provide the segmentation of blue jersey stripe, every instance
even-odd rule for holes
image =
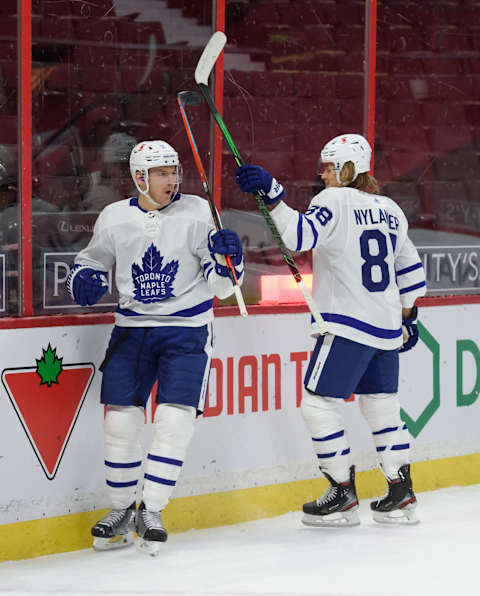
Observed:
[[[168,464],[181,467],[183,465],[183,461],[176,459],[168,458],[154,455],[149,453],[147,457],[147,459],[154,461]]]
[[[426,282],[424,281],[421,282],[411,286],[409,286],[400,290],[400,294],[404,294],[415,290],[420,288],[426,286]]]
[[[423,266],[421,262],[419,262],[411,266],[405,268],[396,272],[396,276],[398,277],[399,276],[410,272],[419,269],[423,267]]]
[[[359,330],[372,336],[387,339],[393,339],[401,336],[402,334],[401,328],[397,329],[398,330],[385,329],[374,326],[349,316],[330,313],[321,313],[323,319],[327,322],[342,324]],[[312,318],[312,324],[313,322],[313,316]]]
[[[156,316],[165,316],[171,317],[175,316],[184,317],[190,317],[207,311],[211,309],[213,305],[213,298],[206,301],[190,308],[184,309],[173,313],[161,315]],[[150,313],[138,313],[132,310],[128,309],[123,309],[117,306],[116,312],[124,316],[129,316],[148,317],[155,316]]]
[[[141,466],[141,461],[125,463],[121,463],[113,462],[106,460],[104,462],[107,467],[116,468],[132,468]]]
[[[166,485],[171,486],[175,486],[176,482],[176,481],[171,480],[158,477],[153,475],[147,474],[145,474],[144,477],[146,479],[157,483]]]
[[[214,268],[213,269],[213,265],[209,264],[205,264],[207,265],[204,265],[204,270],[206,274],[206,279],[208,279]]]
[[[297,244],[296,251],[299,251],[302,245],[303,236],[302,219],[302,215],[298,213],[297,230]]]
[[[313,236],[313,243],[310,250],[314,248],[316,246],[318,238],[318,233],[316,229],[314,224],[309,218],[305,217],[305,219],[311,228]]]

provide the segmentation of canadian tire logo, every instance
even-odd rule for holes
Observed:
[[[55,476],[78,417],[95,372],[95,366],[91,363],[64,364],[63,359],[56,354],[56,348],[52,348],[49,343],[47,350],[42,349],[42,357],[36,360],[36,367],[10,368],[2,370],[2,381],[14,409],[47,478],[52,480]]]

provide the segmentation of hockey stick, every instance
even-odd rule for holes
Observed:
[[[190,91],[182,91],[177,94],[177,99],[187,135],[198,171],[206,194],[216,229],[220,231],[223,227],[212,196],[204,168],[199,153],[198,149],[185,109],[185,105],[200,105],[202,102],[202,98],[198,93]],[[248,314],[235,271],[230,255],[225,255],[226,261],[229,271],[229,276],[232,282],[237,303],[242,316],[247,316]]]
[[[218,111],[208,88],[208,79],[218,57],[223,49],[226,42],[226,35],[218,30],[212,36],[208,42],[200,58],[195,71],[195,80],[200,89],[213,116],[238,166],[244,165],[243,160],[221,116]],[[285,244],[263,201],[261,194],[257,192],[254,195],[259,210],[266,222],[279,248],[282,255],[301,291],[307,305],[322,335],[328,332],[327,327],[311,295],[305,286],[301,275],[289,250]]]

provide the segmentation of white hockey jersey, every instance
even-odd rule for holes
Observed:
[[[215,271],[215,263],[210,254],[208,246],[208,234],[215,229],[208,202],[200,197],[186,194],[177,194],[170,204],[158,210],[146,211],[139,206],[137,198],[126,199],[110,204],[102,210],[95,224],[93,235],[88,245],[76,256],[75,263],[106,272],[116,265],[115,280],[119,295],[119,303],[115,314],[116,324],[120,326],[153,326],[162,325],[201,326],[213,320],[213,295],[224,298],[234,293],[230,278],[219,276]],[[243,263],[236,267],[242,281]]]
[[[402,209],[388,197],[366,193],[352,188],[331,187],[314,196],[305,214],[299,213],[282,202],[271,211],[271,215],[285,243],[291,250],[300,251],[312,250],[314,287],[313,296],[330,332],[363,344],[387,350],[402,346],[401,309],[413,306],[415,299],[426,293],[425,274],[418,253],[408,236],[408,224]],[[312,334],[319,331],[313,323]]]

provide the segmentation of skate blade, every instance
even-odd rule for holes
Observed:
[[[93,542],[93,546],[94,550],[99,551],[105,551],[118,549],[127,547],[133,544],[133,533],[129,532],[128,534],[118,536],[111,538],[107,538],[95,537]]]
[[[395,525],[411,525],[418,524],[420,521],[418,517],[414,506],[408,506],[401,509],[394,510],[390,512],[383,512],[373,511],[373,519],[376,523]]]
[[[358,516],[358,512],[355,510],[351,511],[339,512],[323,516],[317,515],[305,514],[301,520],[304,525],[311,527],[337,527],[356,526],[360,524],[360,520]]]
[[[152,556],[157,556],[160,552],[162,542],[154,541],[147,541],[139,537],[137,537],[135,541],[135,546],[138,552]]]

